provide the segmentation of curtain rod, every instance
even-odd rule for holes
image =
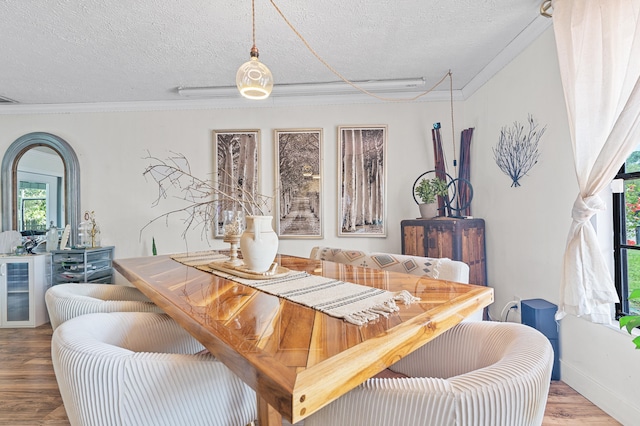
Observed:
[[[541,3],[540,8],[540,14],[545,17],[552,18],[552,13],[548,11],[553,8],[552,7],[552,1],[550,0],[545,0]]]

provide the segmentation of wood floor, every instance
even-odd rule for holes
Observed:
[[[34,329],[0,329],[0,426],[70,426],[68,421],[57,386],[51,362],[50,351],[51,327],[47,324]],[[563,425],[615,425],[619,424],[563,382],[552,382],[543,424],[544,426]]]

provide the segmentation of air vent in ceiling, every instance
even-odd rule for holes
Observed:
[[[18,103],[17,101],[1,96],[0,97],[0,105],[5,104],[14,104]]]

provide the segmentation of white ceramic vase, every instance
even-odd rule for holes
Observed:
[[[264,272],[269,270],[275,258],[278,248],[278,238],[272,226],[272,216],[246,216],[246,230],[244,231],[240,240],[240,248],[244,263],[248,270],[255,272]]]

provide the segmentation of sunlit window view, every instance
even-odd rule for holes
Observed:
[[[46,231],[48,227],[47,218],[47,185],[42,183],[20,182],[18,194],[18,218],[20,231]]]
[[[624,180],[624,192],[620,194],[614,194],[614,244],[616,263],[616,286],[622,302],[619,314],[640,314],[640,303],[636,300],[627,301],[630,291],[640,287],[640,150],[636,150],[629,156],[617,177]]]
[[[21,156],[17,166],[16,181],[16,187],[15,214],[17,230],[21,232],[23,237],[38,241],[44,236],[53,223],[57,228],[63,228],[65,219],[64,210],[64,192],[63,177],[65,172],[61,157],[54,151],[47,147],[37,147],[31,149]]]

